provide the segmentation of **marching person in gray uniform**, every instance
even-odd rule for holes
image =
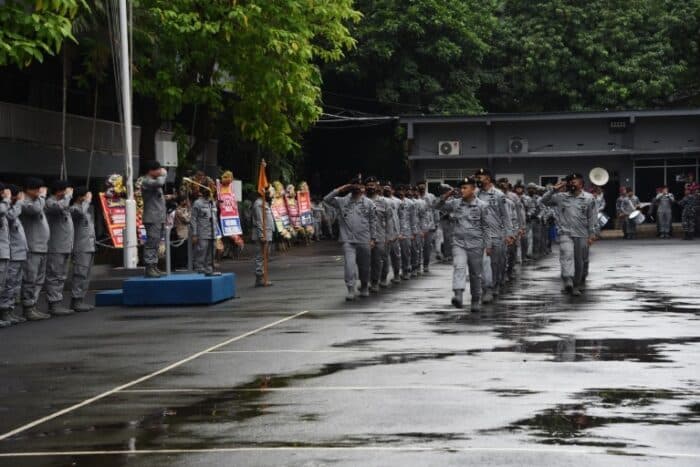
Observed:
[[[209,193],[205,190],[201,190],[192,206],[190,225],[190,234],[192,243],[194,248],[193,257],[193,262],[195,266],[195,270],[208,276],[218,275],[213,269],[214,252],[218,221],[217,210],[210,198]]]
[[[463,294],[466,284],[468,266],[471,300],[471,312],[480,312],[482,288],[481,284],[484,252],[492,249],[492,238],[488,235],[487,214],[487,205],[476,197],[476,179],[470,178],[463,180],[460,184],[461,198],[449,198],[453,192],[444,193],[437,203],[437,207],[452,214],[455,220],[453,244],[453,279],[452,286],[454,293],[452,304],[457,308],[463,308]]]
[[[561,276],[564,286],[562,291],[576,296],[580,296],[588,274],[589,248],[596,239],[598,227],[596,206],[594,198],[591,194],[583,191],[583,176],[577,173],[568,176],[545,193],[542,199],[543,204],[556,208],[557,214],[559,233]],[[565,192],[556,192],[563,187],[567,187]]]
[[[444,263],[452,263],[452,241],[454,220],[451,214],[446,212],[442,209],[438,210],[439,215],[440,229],[442,230],[443,242],[442,251]],[[454,192],[451,186],[444,184],[440,186],[441,194],[448,192]]]
[[[163,236],[166,214],[166,205],[163,191],[166,181],[167,172],[157,160],[144,161],[145,174],[142,180],[141,191],[144,205],[142,220],[146,233],[146,240],[143,249],[143,258],[145,266],[145,276],[149,278],[158,278],[162,275],[157,266],[159,245]]]
[[[265,283],[264,272],[264,259],[265,249],[269,255],[273,239],[274,221],[270,206],[272,199],[269,191],[265,191],[265,208],[263,214],[263,197],[259,196],[253,204],[252,215],[252,239],[255,243],[256,247],[254,262],[255,266],[255,274],[256,278],[255,287],[266,287],[274,285],[270,282]],[[264,229],[263,228],[263,215],[265,216]]]
[[[655,209],[659,234],[662,239],[670,238],[671,234],[672,214],[672,208],[675,201],[674,195],[668,191],[668,187],[665,185],[661,187],[661,191],[655,198],[653,204]]]
[[[74,242],[72,256],[71,297],[70,309],[76,312],[89,312],[94,308],[84,301],[89,288],[90,277],[96,249],[95,244],[96,239],[93,213],[92,208],[92,193],[84,187],[77,187],[74,192],[73,203],[70,208],[70,213],[72,217],[74,228]]]
[[[391,214],[389,203],[386,198],[380,195],[380,188],[378,180],[374,177],[369,177],[365,180],[366,186],[366,195],[369,200],[374,203],[376,219],[376,229],[375,244],[371,251],[370,282],[370,292],[375,293],[379,293],[379,286],[382,272],[386,265],[388,234]]]
[[[0,291],[4,291],[6,284],[6,280],[10,259],[10,242],[9,229],[7,215],[11,207],[11,193],[9,189],[6,189],[4,185],[0,182]],[[8,327],[13,324],[8,311],[3,309],[0,318],[0,328]]]
[[[500,292],[500,288],[504,282],[506,263],[506,248],[514,242],[514,232],[510,216],[507,207],[506,196],[494,186],[491,173],[486,169],[479,169],[475,175],[479,189],[477,197],[487,204],[487,211],[486,222],[488,227],[487,231],[493,248],[484,252],[484,269],[482,285],[483,290],[482,303],[491,303]]]
[[[8,229],[10,258],[5,276],[4,286],[0,291],[0,320],[15,324],[27,321],[21,314],[15,310],[16,302],[21,290],[23,266],[27,258],[27,242],[22,224],[19,219],[21,212],[24,195],[16,185],[10,185],[7,189],[10,195],[9,207],[6,214]],[[7,192],[2,198],[7,200]]]
[[[424,219],[424,224],[423,233],[424,231],[422,258],[423,258],[423,273],[429,273],[429,266],[439,220],[438,212],[434,207],[438,201],[435,195],[427,191],[427,181],[421,181],[418,185],[418,192],[426,206],[426,211]]]
[[[388,208],[387,229],[387,238],[386,255],[381,275],[380,287],[388,287],[388,274],[390,265],[393,272],[392,283],[396,284],[400,283],[401,267],[401,250],[399,238],[400,230],[400,224],[398,212],[400,203],[400,200],[394,196],[394,192],[390,182],[386,181],[383,187],[384,198],[386,199]]]
[[[347,289],[346,300],[355,300],[356,282],[359,274],[360,286],[360,297],[369,297],[369,289],[371,249],[375,246],[377,225],[375,204],[363,194],[363,186],[360,178],[351,181],[351,183],[332,190],[324,199],[325,202],[337,209],[339,214],[340,240],[343,244],[345,263],[345,281]],[[347,191],[351,192],[343,196]]]
[[[70,204],[72,197],[73,189],[67,181],[59,180],[52,184],[51,195],[46,200],[45,212],[50,231],[46,268],[45,290],[48,303],[48,312],[55,317],[74,313],[70,309],[63,307],[63,291],[68,272],[70,257],[73,250],[74,234],[74,226],[70,211]]]
[[[413,236],[412,240],[411,261],[411,276],[415,278],[422,274],[421,268],[422,264],[423,236],[422,226],[424,222],[425,210],[424,204],[418,195],[416,187],[411,186],[407,191],[407,197],[410,202],[410,219]]]
[[[50,235],[49,225],[44,212],[46,204],[46,195],[47,191],[43,181],[37,178],[30,178],[25,181],[25,198],[21,203],[21,221],[25,232],[28,248],[27,259],[24,264],[21,293],[24,316],[29,321],[48,319],[51,315],[38,311],[37,306],[38,297],[44,285],[46,274],[46,265],[49,239]]]
[[[409,280],[411,276],[411,263],[412,249],[413,231],[411,221],[411,206],[410,201],[406,196],[407,186],[400,185],[397,192],[399,200],[398,213],[400,225],[400,232],[399,236],[401,259],[401,280]]]
[[[506,271],[505,280],[510,282],[514,277],[514,267],[517,261],[518,241],[521,237],[523,232],[524,218],[521,209],[520,199],[511,190],[511,186],[507,178],[503,178],[499,180],[499,187],[506,197],[506,204],[513,228],[515,241],[507,246]]]

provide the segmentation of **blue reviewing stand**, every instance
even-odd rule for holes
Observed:
[[[122,290],[111,290],[96,293],[95,301],[97,306],[123,305],[130,306],[199,305],[215,304],[235,297],[236,283],[236,275],[232,273],[225,273],[219,276],[206,276],[202,274],[173,274],[157,278],[133,277],[124,280]]]

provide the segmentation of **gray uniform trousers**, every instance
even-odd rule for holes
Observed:
[[[405,275],[410,274],[412,270],[411,266],[412,244],[412,240],[409,238],[404,238],[400,240],[401,265],[402,273]]]
[[[45,288],[48,301],[52,303],[63,301],[63,291],[68,272],[70,257],[70,253],[47,253],[46,269]]]
[[[385,250],[385,259],[382,270],[381,276],[381,280],[384,281],[388,278],[389,268],[391,266],[394,278],[399,278],[401,271],[401,249],[399,240],[397,239],[387,243]]]
[[[7,265],[7,270],[5,276],[4,288],[0,292],[0,309],[5,310],[13,309],[15,307],[16,301],[21,289],[22,283],[22,277],[24,261],[10,261]]]
[[[589,246],[585,237],[572,237],[563,233],[559,238],[561,276],[564,281],[571,279],[576,287],[580,285],[586,278],[588,274],[589,254]]]
[[[483,256],[483,276],[482,287],[485,289],[492,289],[498,287],[502,284],[505,273],[506,249],[506,244],[502,238],[494,238],[491,256],[487,256],[485,250]]]
[[[452,253],[453,233],[454,226],[451,220],[447,219],[440,219],[441,226],[443,233],[443,251],[446,258],[449,259]]]
[[[150,223],[144,225],[146,232],[146,239],[143,250],[144,262],[147,265],[156,265],[158,262],[158,251],[164,229],[164,224],[160,223]]]
[[[8,259],[0,259],[0,292],[4,292],[6,288],[6,283],[9,270],[9,266],[10,262]],[[0,308],[5,309],[1,307],[0,307]]]
[[[422,261],[423,243],[423,237],[417,234],[411,245],[411,257],[412,271],[420,271]]]
[[[423,244],[422,255],[424,269],[429,267],[432,252],[435,235],[435,231],[427,231],[423,240]]]
[[[466,285],[467,273],[467,267],[468,267],[470,290],[472,302],[479,302],[482,294],[482,286],[483,264],[484,248],[465,248],[454,244],[452,248],[453,266],[453,281],[452,286],[453,290],[464,290]]]
[[[265,244],[260,240],[255,240],[255,245],[256,245],[254,261],[255,267],[255,273],[256,277],[263,277],[264,273],[264,252]],[[271,248],[271,242],[267,242],[268,258]]]
[[[89,290],[90,274],[94,259],[94,252],[73,252],[72,259],[71,293],[73,299],[83,299]]]
[[[347,287],[354,287],[358,276],[362,287],[364,287],[368,284],[370,277],[370,268],[371,254],[369,244],[365,244],[344,242],[343,247],[345,261],[344,270],[345,283]]]
[[[23,270],[23,281],[21,291],[23,307],[31,307],[36,305],[40,293],[45,281],[47,262],[47,254],[43,253],[27,252],[27,259],[24,263]]]
[[[672,215],[672,211],[664,210],[657,210],[657,216],[658,230],[660,234],[669,234],[671,230]]]
[[[387,245],[379,241],[371,250],[371,262],[370,279],[370,283],[376,285],[380,280],[383,271],[387,261]]]
[[[212,259],[213,259],[212,255],[215,239],[207,239],[199,238],[196,245],[194,247],[193,262],[193,266],[196,272],[213,273]]]

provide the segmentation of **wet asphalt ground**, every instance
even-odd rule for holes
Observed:
[[[159,309],[102,308],[94,312],[0,330],[0,466],[124,466],[297,465],[309,466],[466,465],[700,465],[700,243],[648,240],[631,242],[605,241],[594,246],[588,290],[580,300],[560,294],[557,253],[525,267],[500,301],[475,315],[449,307],[451,266],[434,264],[429,275],[399,285],[369,299],[346,304],[338,245],[325,243],[276,257],[271,266],[274,288],[253,289],[249,262],[233,265],[240,271],[238,299],[211,307]]]

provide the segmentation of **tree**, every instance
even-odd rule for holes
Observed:
[[[27,66],[32,60],[43,61],[45,55],[53,55],[59,51],[65,39],[75,41],[72,31],[72,20],[81,8],[87,7],[83,0],[6,0],[0,8],[0,66],[12,64],[22,67]]]
[[[298,149],[298,136],[320,116],[320,74],[317,63],[338,60],[354,43],[346,24],[358,20],[360,15],[351,6],[352,0],[268,0],[261,2],[250,0],[137,0],[135,4],[134,50],[135,54],[134,86],[136,92],[155,101],[159,118],[167,120],[178,117],[188,105],[194,107],[191,127],[194,139],[189,156],[190,160],[199,153],[213,133],[215,121],[225,107],[233,107],[233,122],[242,138],[256,142],[266,149],[282,154]],[[141,134],[148,144],[153,135]]]
[[[672,96],[679,91],[679,83],[687,71],[689,61],[698,62],[697,36],[698,0],[592,0],[585,2],[572,2],[568,0],[503,0],[500,8],[499,25],[493,41],[498,45],[488,60],[485,84],[479,95],[487,108],[499,111],[530,111],[641,108],[672,105]]]
[[[330,91],[363,96],[380,102],[379,110],[396,114],[409,112],[446,113],[478,112],[483,108],[475,95],[481,84],[481,65],[490,48],[489,44],[496,22],[494,14],[496,5],[494,0],[359,0],[356,4],[364,19],[351,30],[359,45],[339,65],[331,64],[325,68],[325,77]]]

